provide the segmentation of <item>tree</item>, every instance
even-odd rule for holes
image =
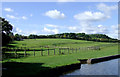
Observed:
[[[83,33],[77,33],[76,35],[77,39],[84,39],[84,36],[87,34]]]
[[[76,34],[74,33],[70,33],[69,36],[69,38],[74,39],[76,39]]]
[[[4,46],[11,42],[12,40],[10,36],[10,34],[13,32],[11,32],[13,28],[11,24],[6,20],[4,18],[0,17],[0,23],[2,26],[2,45]]]
[[[16,34],[15,35],[14,39],[18,41],[24,40],[22,38],[22,35]]]
[[[84,38],[86,40],[90,40],[92,38],[88,35],[85,35]]]
[[[35,39],[35,36],[32,34],[31,33],[28,37],[30,38],[28,39]]]

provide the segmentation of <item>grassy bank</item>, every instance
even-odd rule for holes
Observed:
[[[80,62],[76,60],[78,59],[82,59],[97,58],[107,56],[114,55],[118,54],[118,46],[116,45],[108,47],[102,47],[101,50],[82,50],[76,53],[68,54],[58,55],[60,54],[56,55],[52,55],[46,56],[48,55],[42,56],[40,56],[40,51],[36,52],[36,56],[33,56],[33,52],[32,51],[28,51],[27,53],[31,54],[26,57],[16,58],[10,58],[3,61],[3,66],[4,68],[8,68],[8,70],[3,70],[3,74],[7,73],[7,75],[13,75],[11,74],[15,73],[15,75],[23,76],[24,75],[35,75],[41,72],[42,71],[43,71],[53,68],[64,66],[76,63],[78,63]],[[48,45],[50,47],[55,47],[54,45],[58,46],[59,47],[71,47],[76,48],[80,47],[95,46],[99,46],[108,44],[112,44],[114,43],[109,43],[93,42],[77,40],[63,39],[32,39],[33,40],[16,41],[15,40],[14,44],[12,44],[10,45],[17,47],[22,47],[20,46],[26,47],[23,45],[26,45],[28,47],[40,48],[37,46],[44,46]],[[20,51],[19,53],[24,53],[24,51]],[[6,52],[9,53],[13,53],[11,52]]]

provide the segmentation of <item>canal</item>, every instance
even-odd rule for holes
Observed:
[[[111,60],[103,62],[92,64],[81,64],[81,68],[74,70],[73,70],[69,72],[64,73],[62,76],[59,77],[63,77],[69,75],[118,75],[118,62],[120,59],[114,59],[112,60]]]

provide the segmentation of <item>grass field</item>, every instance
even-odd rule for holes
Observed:
[[[46,49],[45,46],[48,46],[50,48],[55,48],[57,52],[58,47],[65,47],[76,48],[92,46],[99,46],[102,48],[99,50],[81,50],[76,53],[76,52],[69,54],[66,53],[62,55],[56,54],[58,55],[51,55],[53,54],[53,50],[50,50],[50,54],[48,57],[47,55],[41,56],[41,52],[39,51],[35,52],[36,54],[37,55],[33,56],[33,51],[27,51],[28,54],[31,54],[26,57],[16,58],[10,58],[3,61],[3,64],[8,65],[7,62],[11,62],[9,64],[13,62],[21,63],[23,64],[17,64],[19,65],[11,64],[15,66],[11,69],[18,75],[26,75],[30,74],[33,75],[37,73],[35,72],[40,72],[41,70],[45,70],[47,68],[54,68],[58,67],[72,64],[77,63],[79,63],[80,62],[76,60],[79,59],[83,59],[96,58],[100,57],[113,55],[118,54],[118,45],[114,43],[97,42],[87,41],[78,40],[66,39],[27,39],[29,40],[19,41],[14,41],[14,43],[13,44],[9,44],[15,47],[27,47],[32,48],[39,49],[43,48]],[[20,52],[16,52],[19,53],[24,53],[24,51],[18,51]],[[13,53],[15,52],[11,52],[7,51],[6,53]],[[12,70],[11,72],[10,70],[8,74],[12,74]],[[29,72],[30,73],[25,73],[25,71]],[[47,54],[47,52],[44,52],[44,54]],[[110,45],[112,45],[113,43],[113,46],[109,46]],[[7,72],[9,71],[5,71],[3,72]],[[71,49],[70,52],[72,52]],[[29,70],[32,69],[34,70]],[[107,44],[108,46],[106,46]],[[13,69],[14,67],[14,71]],[[24,69],[26,70],[23,70]]]
[[[94,46],[106,44],[113,44],[111,43],[98,42],[88,41],[79,40],[65,39],[27,39],[23,41],[14,41],[14,43],[13,44],[9,44],[16,47],[30,47],[35,48],[46,47],[46,46],[51,48],[54,47],[69,47],[76,48],[90,46]]]

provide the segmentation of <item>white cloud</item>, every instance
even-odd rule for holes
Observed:
[[[11,12],[13,12],[13,9],[9,8],[4,8],[4,11]]]
[[[49,27],[57,28],[58,26],[57,25],[47,24],[45,24]]]
[[[38,34],[40,32],[36,31],[32,31],[27,33],[31,34]]]
[[[8,15],[7,13],[6,17],[12,19],[18,19],[18,18],[12,15]]]
[[[74,26],[68,27],[68,31],[69,30],[72,32],[80,33],[93,34],[105,34],[109,32],[107,27],[106,27],[102,25],[98,25],[98,26],[87,24],[89,25],[83,24],[79,25],[81,26]]]
[[[67,28],[72,31],[76,31],[77,29],[78,28],[74,26],[71,26]]]
[[[16,20],[21,19],[26,20],[28,18],[26,16],[18,17],[11,15],[7,14],[6,17],[12,19],[18,19]]]
[[[47,16],[54,19],[64,19],[65,17],[64,13],[60,13],[62,12],[55,10],[51,10],[49,11],[48,11],[44,14]]]
[[[105,34],[109,36],[110,37],[114,38],[118,38],[118,26],[116,25],[109,26],[101,25],[96,26],[92,25],[88,25],[86,26],[80,26],[81,29],[80,32],[84,32],[88,34]]]
[[[106,4],[102,3],[101,3],[97,5],[97,9],[104,12],[106,14],[110,15],[111,11],[116,10],[118,9],[118,5],[107,6]]]
[[[27,35],[27,36],[31,34],[37,34],[37,36],[40,32],[36,30],[31,30],[33,31],[27,30],[24,31],[17,27],[16,28],[13,24],[13,28],[12,32],[15,34]]]
[[[37,30],[24,30],[26,31],[22,32],[22,35],[26,35],[27,36],[31,34],[38,35],[40,35],[41,32]]]
[[[59,33],[58,29],[47,29],[49,28],[44,27],[43,32],[47,32],[49,34],[55,34]]]
[[[99,29],[100,28],[104,25],[98,25]]]
[[[89,22],[95,21],[99,21],[103,20],[107,18],[109,18],[109,16],[107,16],[100,12],[96,12],[86,11],[85,12],[74,15],[74,18],[81,21],[88,21],[86,22],[90,21]]]
[[[23,31],[21,29],[17,28],[16,29],[16,33],[21,33]]]
[[[12,24],[13,28],[12,32],[15,34],[22,34],[23,31],[22,30],[18,28],[13,25]]]
[[[20,17],[25,20],[28,18],[25,16]]]
[[[108,32],[107,28],[102,25],[98,25],[98,26],[93,25],[93,23],[97,21],[101,21],[106,19],[110,17],[104,14],[105,13],[97,12],[85,11],[85,12],[74,15],[74,18],[78,20],[79,20],[80,24],[79,27],[78,26],[76,30],[79,32],[82,32],[89,34],[94,34],[99,33],[104,34]],[[78,30],[79,28],[79,31]]]
[[[58,2],[75,2],[77,0],[58,0]]]
[[[34,16],[32,15],[34,14],[30,14],[30,17]]]
[[[106,27],[102,25],[97,25],[97,26],[90,23],[85,22],[83,23],[84,22],[80,23],[81,31],[86,33],[89,34],[104,34],[108,33],[108,31],[107,27]]]
[[[93,34],[105,34],[109,36],[110,37],[114,38],[118,38],[118,31],[120,35],[120,30],[117,25],[113,25],[107,26],[99,24],[101,25],[94,25],[86,23],[80,23],[80,25],[78,26],[72,26],[64,28],[67,30],[71,30],[67,32],[71,32],[80,33]],[[119,26],[120,28],[120,25]],[[120,37],[119,36],[119,38],[120,38]]]
[[[108,34],[109,36],[114,38],[118,38],[119,28],[118,27],[120,26],[116,25],[113,25],[109,27],[110,31]]]
[[[96,33],[98,33],[105,34],[109,32],[108,27],[106,27],[102,25],[98,25],[96,29]],[[95,30],[95,29],[94,28],[94,30]]]
[[[78,20],[80,23],[80,24],[77,28],[77,30],[78,32],[83,32],[89,34],[106,34],[110,36],[110,37],[117,38],[117,33],[118,35],[117,31],[118,33],[117,29],[118,30],[116,27],[116,25],[114,26],[108,26],[110,27],[103,25],[97,25],[97,26],[93,24],[97,21],[98,22],[104,20],[105,20],[111,17],[110,15],[111,11],[117,9],[117,8],[116,4],[115,6],[108,6],[104,4],[99,4],[98,6],[97,4],[97,9],[101,11],[102,12],[97,12],[85,11],[85,12],[74,15],[74,18]],[[79,28],[79,31],[78,30]]]
[[[110,34],[108,35],[112,34],[115,35],[113,34],[117,34],[117,29],[113,28],[115,29],[111,29],[114,27],[106,27],[102,25],[98,25],[98,26],[93,25],[94,22],[99,21],[97,22],[104,20],[105,20],[111,17],[110,15],[111,11],[118,9],[117,8],[117,6],[116,5],[112,6],[108,6],[102,3],[98,5],[97,4],[97,9],[101,11],[102,12],[97,12],[85,11],[85,12],[74,15],[74,18],[78,20],[79,20],[80,23],[80,27],[79,28],[80,32],[84,32],[90,34],[98,33],[105,34]],[[113,31],[115,32],[112,32]]]

